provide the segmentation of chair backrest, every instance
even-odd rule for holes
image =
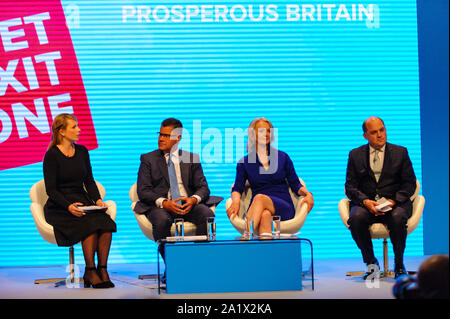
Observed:
[[[137,192],[137,183],[134,183],[130,189],[129,193],[129,197],[130,199],[133,203],[139,201],[138,195]]]
[[[39,181],[33,185],[30,191],[30,198],[33,203],[37,203],[41,205],[42,206],[44,206],[48,199],[48,196],[46,192],[44,180]]]
[[[56,239],[55,239],[53,226],[47,223],[44,216],[44,210],[43,208],[48,198],[46,193],[44,180],[40,180],[31,187],[30,194],[30,198],[32,202],[30,206],[30,209],[37,228],[39,233],[44,240],[52,244],[56,244]]]
[[[31,212],[37,228],[39,233],[44,240],[48,242],[53,244],[57,244],[56,239],[54,235],[54,231],[53,226],[47,223],[44,214],[44,210],[43,208],[48,199],[48,196],[46,192],[44,180],[40,180],[31,187],[30,194],[30,198],[32,202],[30,206]],[[101,198],[104,199],[105,195],[105,189],[100,183],[96,181],[96,182]],[[116,205],[112,202],[114,204],[113,208],[108,209],[108,213],[114,221],[115,220],[116,212]]]
[[[412,215],[408,220],[407,226],[408,224],[407,233],[409,234],[414,231],[420,222],[424,208],[425,203],[425,199],[423,195],[418,195],[420,190],[420,184],[418,180],[416,180],[416,189],[415,193],[411,196],[411,200],[413,203]]]
[[[48,199],[48,196],[46,192],[45,184],[44,180],[39,181],[33,185],[30,191],[30,198],[33,203],[37,203],[41,205],[42,206],[44,206]],[[96,180],[96,184],[100,194],[101,198],[104,199],[105,195],[105,189],[102,184],[97,181]]]
[[[414,193],[410,198],[411,201],[413,202],[418,195],[420,191],[421,188],[419,180],[416,179],[416,188]]]

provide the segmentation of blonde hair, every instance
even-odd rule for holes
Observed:
[[[254,148],[256,147],[256,140],[255,127],[257,123],[261,121],[266,122],[269,126],[271,130],[270,141],[270,143],[272,143],[274,139],[274,127],[273,125],[267,118],[263,117],[258,117],[258,118],[253,119],[248,128],[248,134],[247,151],[249,152]]]
[[[61,143],[61,136],[59,133],[60,129],[64,129],[67,127],[69,119],[73,120],[76,122],[78,122],[76,117],[72,114],[65,113],[61,113],[54,118],[52,125],[52,134],[51,141],[48,147],[48,149],[49,149]]]

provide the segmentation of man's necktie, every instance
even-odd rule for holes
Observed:
[[[381,162],[379,155],[380,151],[379,150],[375,150],[375,152],[373,160],[373,172],[375,176],[377,182],[378,182],[381,172],[382,169]]]
[[[178,185],[178,182],[173,161],[172,160],[172,154],[169,154],[168,165],[169,180],[170,184],[170,189],[172,200],[180,197],[180,193]],[[181,200],[180,200],[176,202],[177,204],[182,205]]]

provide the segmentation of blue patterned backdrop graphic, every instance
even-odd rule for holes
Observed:
[[[106,188],[106,198],[117,203],[117,233],[113,236],[110,263],[156,262],[156,246],[141,233],[130,207],[129,188],[136,182],[140,155],[157,148],[157,132],[163,119],[173,117],[181,119],[188,134],[183,139],[184,146],[200,154],[211,194],[228,198],[235,175],[236,160],[235,145],[226,136],[227,129],[246,129],[253,118],[263,116],[271,120],[278,131],[278,147],[290,155],[298,174],[315,197],[315,207],[308,216],[299,236],[312,240],[316,258],[337,257],[359,257],[360,253],[339,216],[338,203],[343,196],[348,151],[367,142],[362,136],[361,123],[371,114],[383,118],[387,127],[388,141],[407,147],[418,179],[421,180],[420,120],[416,0],[361,0],[354,2],[337,1],[325,2],[313,0],[297,20],[292,12],[289,20],[286,11],[286,4],[302,5],[303,1],[274,1],[266,0],[241,2],[173,1],[167,3],[152,1],[63,1],[63,5],[90,106],[99,146],[90,152],[94,175]],[[67,264],[67,250],[45,242],[38,233],[30,211],[29,190],[33,184],[43,178],[42,163],[0,171],[0,266]],[[217,231],[222,239],[239,235],[227,219],[224,201],[216,209]],[[423,255],[423,233],[421,225],[408,237],[406,255]],[[189,4],[193,14],[196,7],[206,6],[203,21],[200,12],[187,21],[187,16],[174,15],[170,10],[175,4],[185,9]],[[215,3],[228,8],[228,21],[215,20]],[[263,17],[257,22],[248,17],[249,5],[254,5],[254,18],[259,12],[259,5],[264,5]],[[372,4],[373,20],[368,22],[366,12],[351,4],[360,4],[366,9]],[[79,244],[75,250],[78,263],[84,261]],[[209,146],[212,140],[217,146],[212,160]],[[375,244],[376,254],[381,257],[381,242]],[[333,9],[322,5],[334,3]],[[244,20],[242,7],[248,13]],[[159,5],[155,15],[152,10]]]

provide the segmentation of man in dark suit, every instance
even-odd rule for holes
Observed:
[[[138,174],[137,189],[139,200],[133,210],[139,214],[145,214],[152,224],[154,239],[157,241],[171,236],[170,229],[175,218],[182,218],[186,221],[190,221],[196,225],[196,235],[206,235],[206,217],[214,217],[214,213],[208,206],[218,204],[219,200],[215,197],[210,198],[210,191],[199,160],[198,155],[178,149],[178,143],[181,139],[182,124],[178,119],[170,118],[163,121],[160,128],[158,142],[159,149],[146,154],[141,155],[141,162]],[[164,245],[159,245],[159,250],[164,260]]]
[[[352,150],[349,154],[346,177],[345,190],[347,196],[350,200],[350,217],[348,221],[352,236],[362,253],[363,260],[368,266],[368,271],[364,276],[365,280],[370,275],[379,264],[374,255],[369,227],[374,223],[383,223],[388,227],[395,255],[395,273],[396,277],[406,273],[403,258],[407,234],[407,221],[412,213],[412,203],[410,199],[416,189],[416,177],[406,148],[386,142],[387,138],[384,122],[380,118],[370,117],[363,122],[364,139],[369,140],[367,144]],[[377,201],[383,197],[389,201],[390,211],[383,212],[376,209]]]

